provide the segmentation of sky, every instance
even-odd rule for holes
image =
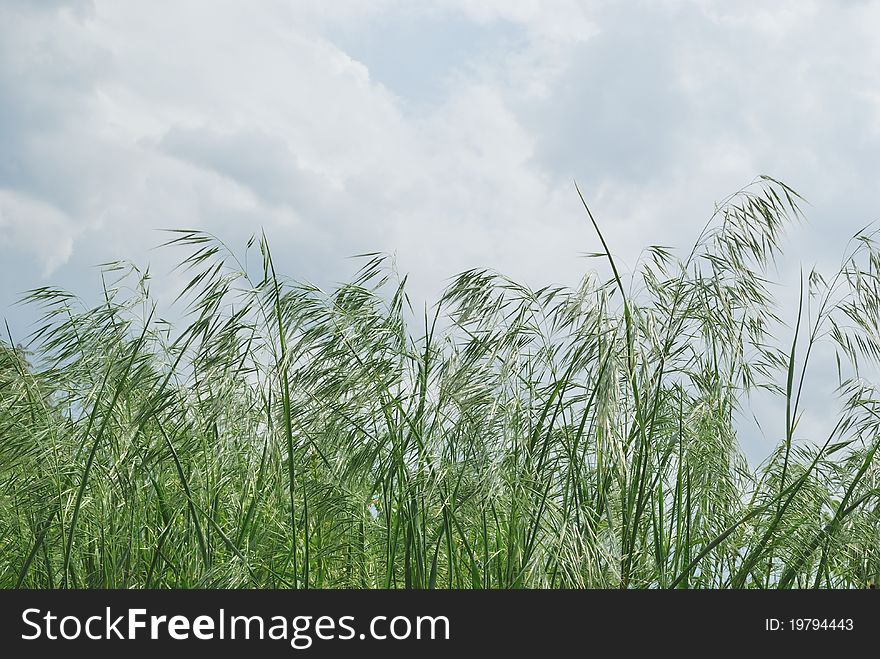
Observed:
[[[622,263],[632,266],[648,244],[688,247],[719,201],[763,173],[781,179],[807,197],[806,223],[790,233],[778,278],[795,292],[798,264],[834,268],[851,235],[880,216],[880,3],[867,0],[692,1],[444,0],[429,2],[326,0],[240,2],[206,1],[0,0],[0,308],[16,337],[27,336],[33,313],[14,304],[25,290],[51,283],[87,297],[100,288],[99,263],[124,259],[151,266],[154,293],[169,300],[180,287],[179,252],[160,248],[166,228],[201,228],[242,249],[252,233],[267,232],[279,271],[328,287],[351,276],[355,254],[378,251],[394,254],[399,271],[409,273],[412,298],[434,301],[451,275],[471,267],[490,267],[536,287],[548,283],[576,284],[594,264],[583,256],[599,248],[574,189],[576,180]],[[748,450],[760,455],[760,438]]]

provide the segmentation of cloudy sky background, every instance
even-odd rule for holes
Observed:
[[[468,267],[489,266],[536,286],[551,282],[575,285],[592,263],[581,256],[598,248],[573,188],[577,179],[620,259],[629,264],[651,243],[688,246],[719,200],[764,172],[783,180],[809,198],[808,223],[792,233],[778,278],[793,286],[799,263],[835,266],[851,235],[880,216],[880,3],[859,0],[583,2],[515,0],[230,2],[0,1],[0,306],[16,337],[26,336],[33,316],[13,304],[25,289],[57,283],[85,296],[99,290],[98,263],[122,258],[151,264],[157,294],[170,297],[180,283],[169,271],[180,254],[151,249],[165,239],[157,228],[207,228],[235,247],[262,228],[269,235],[280,271],[327,286],[351,275],[353,254],[369,251],[394,252],[401,271],[410,273],[413,298],[434,300],[449,276]],[[744,442],[751,458],[759,457],[779,438],[748,434]]]

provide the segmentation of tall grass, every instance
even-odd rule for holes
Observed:
[[[877,448],[880,444],[880,400],[863,373],[880,355],[880,252],[869,235],[858,235],[839,272],[829,279],[814,271],[802,279],[796,323],[782,332],[768,277],[785,223],[798,217],[800,197],[780,182],[764,177],[722,202],[686,258],[653,246],[632,274],[622,273],[587,206],[611,279],[588,275],[578,287],[529,289],[488,270],[471,270],[456,277],[437,306],[410,309],[404,283],[382,255],[367,255],[356,279],[328,293],[278,276],[266,240],[251,241],[241,261],[214,237],[195,231],[177,231],[168,244],[186,249],[186,321],[177,329],[161,319],[149,292],[149,275],[123,263],[106,266],[103,303],[90,309],[59,288],[37,288],[26,297],[45,314],[25,352],[9,338],[0,347],[0,587],[554,588],[559,587],[864,587],[880,573]],[[820,346],[837,354],[838,401],[817,412],[837,421],[828,437],[804,437],[799,426],[810,358]],[[737,446],[737,418],[748,411],[748,397],[761,388],[774,397],[784,418],[773,455],[754,471]]]

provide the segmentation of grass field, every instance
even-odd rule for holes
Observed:
[[[71,294],[51,287],[33,290],[26,301],[42,308],[43,320],[23,350],[9,336],[0,346],[0,587],[543,588],[572,587],[669,588],[866,587],[880,576],[879,504],[880,397],[866,377],[880,354],[880,253],[868,234],[857,237],[837,274],[804,273],[800,289],[779,288],[799,310],[796,322],[781,325],[768,274],[786,225],[799,217],[798,195],[774,179],[763,178],[724,201],[686,256],[650,247],[634,273],[620,271],[585,203],[584,216],[596,228],[602,268],[611,277],[587,276],[579,287],[531,290],[490,271],[473,270],[457,276],[436,306],[411,309],[404,284],[383,256],[368,255],[355,281],[328,292],[286,279],[275,271],[268,243],[258,238],[238,253],[201,232],[172,233],[169,248],[185,249],[185,321],[172,328],[151,299],[148,276],[130,265],[106,266],[103,303],[87,309]],[[737,445],[737,419],[758,389],[776,398],[785,425],[770,458],[754,470]],[[833,418],[831,435],[806,438],[799,428],[811,356],[820,347],[837,352],[838,397],[817,413]]]

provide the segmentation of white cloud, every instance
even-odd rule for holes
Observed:
[[[466,267],[491,266],[534,284],[575,282],[593,264],[578,257],[597,248],[572,187],[577,178],[621,260],[632,264],[648,243],[687,245],[719,199],[763,172],[778,176],[808,196],[811,225],[792,242],[796,259],[836,261],[848,235],[875,217],[880,206],[880,45],[873,31],[880,22],[880,2],[804,1],[727,3],[711,0],[624,3],[521,0],[444,0],[430,3],[378,2],[134,2],[84,1],[46,3],[0,2],[0,277],[38,270],[84,293],[95,288],[90,264],[122,258],[153,262],[159,276],[176,256],[147,249],[163,240],[155,228],[204,227],[237,246],[263,227],[273,241],[280,268],[292,276],[331,283],[351,270],[346,255],[367,251],[396,251],[401,270],[411,272],[415,297],[434,298],[445,278]],[[0,304],[13,294],[11,285],[0,288]]]
[[[44,275],[48,276],[68,260],[72,252],[75,235],[70,219],[61,212],[46,203],[31,199],[11,191],[0,189],[0,250],[23,251],[40,262]]]
[[[543,227],[551,221],[560,186],[571,193],[570,180],[549,182],[530,161],[534,143],[507,102],[507,89],[491,83],[485,70],[475,80],[463,74],[452,91],[424,113],[408,114],[397,93],[371,77],[367,66],[343,52],[310,25],[233,4],[213,5],[208,30],[203,3],[175,3],[173,12],[163,7],[98,2],[92,15],[84,20],[61,14],[40,17],[41,31],[59,33],[44,24],[53,20],[74,33],[71,41],[90,40],[101,64],[89,69],[92,54],[69,76],[81,79],[64,103],[47,103],[59,114],[71,109],[76,117],[48,139],[35,132],[19,151],[26,164],[22,183],[68,210],[74,226],[101,234],[101,246],[127,256],[140,257],[147,226],[202,225],[234,239],[264,225],[300,257],[319,261],[373,249],[395,250],[433,294],[442,278],[487,256],[495,267],[527,262],[538,250],[534,236],[546,238],[549,248],[563,247]],[[535,7],[513,11],[513,19],[527,22]],[[541,256],[519,272],[541,274]],[[230,226],[223,209],[238,217],[247,226]],[[54,183],[44,175],[46,162],[53,171]],[[579,265],[574,251],[568,256],[573,269]],[[525,238],[521,244],[511,244],[514,235]]]

